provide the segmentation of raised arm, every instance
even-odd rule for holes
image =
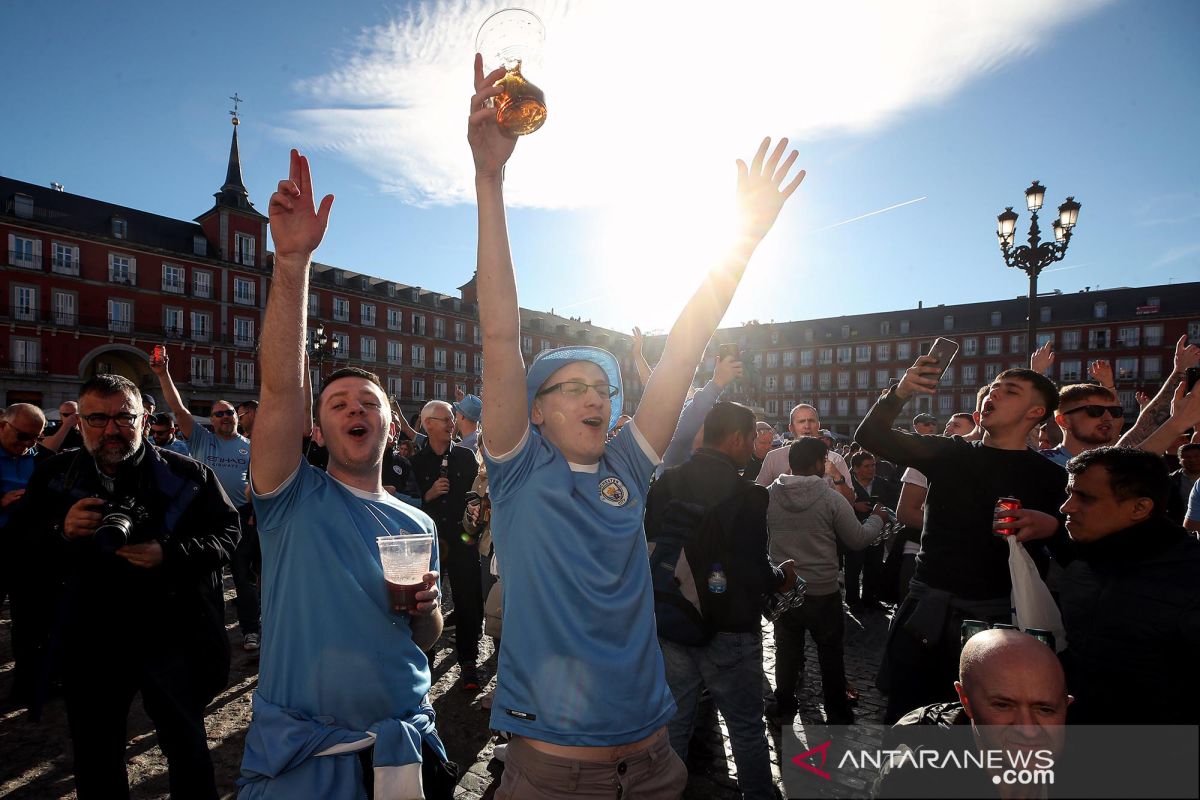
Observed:
[[[708,384],[693,395],[692,402],[685,407],[680,414],[676,429],[664,454],[660,470],[679,465],[690,457],[693,443],[708,413],[718,401],[725,388],[735,377],[740,378],[743,373],[743,364],[731,357],[724,359],[718,358],[713,378]]]
[[[685,395],[705,348],[725,313],[754,251],[770,229],[786,201],[802,182],[806,172],[801,169],[789,183],[783,184],[798,154],[794,150],[780,163],[787,146],[787,139],[782,139],[769,155],[770,139],[765,137],[749,166],[739,159],[737,189],[740,213],[739,238],[729,254],[710,271],[671,329],[662,355],[647,385],[635,417],[637,428],[658,454],[663,453],[671,440]]]
[[[476,54],[474,66],[475,95],[471,98],[468,137],[474,158],[478,216],[477,282],[483,358],[487,366],[483,373],[484,445],[489,454],[501,455],[511,452],[519,443],[529,426],[529,410],[526,396],[524,364],[520,349],[520,322],[515,279],[507,231],[502,187],[505,165],[514,151],[516,139],[505,135],[496,123],[495,110],[486,103],[502,91],[493,84],[505,74],[500,68],[485,77],[482,71],[482,57]]]
[[[274,276],[264,318],[260,357],[262,376],[259,416],[254,429],[254,446],[251,453],[251,477],[255,493],[266,494],[278,488],[296,469],[302,459],[301,446],[303,434],[311,425],[311,394],[305,361],[308,283],[311,255],[323,239],[334,197],[326,194],[318,208],[314,209],[311,175],[308,160],[293,149],[290,156],[289,178],[280,182],[269,203],[270,230],[275,251]]]
[[[57,430],[53,435],[45,437],[41,443],[43,447],[56,453],[61,451],[65,439],[70,432],[78,426],[80,418],[77,413],[67,419],[63,419]]]
[[[1176,388],[1184,379],[1187,368],[1200,365],[1200,348],[1188,344],[1188,337],[1184,334],[1176,343],[1173,370],[1152,400],[1142,408],[1136,422],[1117,442],[1117,446],[1138,447],[1146,439],[1168,421],[1171,415],[1170,405]]]
[[[1170,416],[1156,431],[1139,443],[1136,447],[1161,457],[1179,437],[1200,426],[1200,387],[1193,388],[1192,392],[1186,392],[1186,385],[1181,382],[1176,386],[1170,405]]]
[[[191,438],[195,422],[194,418],[184,403],[171,377],[169,370],[169,357],[164,346],[164,351],[161,363],[150,359],[150,369],[157,377],[166,402],[174,414],[180,431],[187,440]]]
[[[644,336],[639,327],[634,327],[632,336],[633,340],[631,356],[640,380],[643,385],[648,383],[652,372],[651,368],[644,354]]]
[[[906,372],[903,379],[884,393],[868,412],[855,433],[855,440],[874,454],[902,466],[915,466],[925,473],[925,468],[921,465],[937,454],[952,441],[944,437],[926,436],[894,430],[892,426],[908,399],[917,394],[935,394],[940,370],[935,365],[937,360],[930,356],[920,356]]]

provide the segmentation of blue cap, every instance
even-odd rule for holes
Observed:
[[[615,356],[611,353],[601,348],[587,346],[570,346],[547,350],[539,353],[529,367],[527,374],[527,403],[530,411],[537,392],[548,379],[560,368],[574,362],[583,361],[594,363],[603,370],[609,383],[618,389],[618,393],[612,397],[608,430],[612,429],[621,414],[623,403],[623,392],[620,368]]]
[[[461,414],[467,419],[473,422],[479,422],[482,411],[482,400],[477,396],[472,394],[468,394],[460,401],[452,404],[453,410],[457,413]]]

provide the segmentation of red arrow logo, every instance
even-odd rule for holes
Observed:
[[[792,758],[792,763],[801,768],[807,770],[820,777],[826,780],[831,780],[830,774],[824,771],[808,761],[808,757],[816,754],[820,754],[820,766],[824,768],[827,758],[828,750],[831,740],[812,748]]]

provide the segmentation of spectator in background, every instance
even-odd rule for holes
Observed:
[[[948,436],[968,436],[975,428],[975,422],[971,413],[964,412],[960,412],[952,415],[944,429],[943,435]]]
[[[155,415],[151,421],[150,432],[152,443],[158,447],[171,450],[185,456],[191,456],[190,450],[187,443],[175,437],[175,421],[167,411]]]
[[[820,429],[820,421],[817,410],[813,406],[806,404],[798,404],[791,411],[789,418],[789,429],[796,438],[811,436],[819,437],[826,441],[827,448],[826,475],[834,489],[850,503],[854,503],[854,493],[850,483],[851,475],[844,458],[833,450],[832,435],[829,431]],[[756,481],[759,485],[770,486],[779,475],[789,472],[788,447],[780,447],[770,452],[765,459]]]
[[[845,568],[845,586],[847,603],[854,609],[882,610],[880,602],[884,544],[880,543],[860,550],[843,547],[843,561]],[[859,522],[865,522],[879,505],[894,509],[898,503],[899,490],[888,481],[876,475],[876,460],[873,454],[864,450],[860,450],[852,455],[850,460],[853,487],[855,494],[854,510]],[[860,574],[862,579],[861,592],[859,585]]]
[[[756,433],[751,454],[743,473],[743,477],[752,481],[756,480],[767,454],[775,447],[781,446],[775,444],[775,432],[769,423],[758,421],[756,425]]]
[[[237,406],[237,413],[238,426],[241,432],[247,439],[251,439],[257,411],[259,404],[257,400],[248,400],[240,402]]]
[[[467,448],[474,452],[478,449],[477,439],[482,409],[482,402],[478,396],[471,394],[466,394],[452,405],[455,421],[455,428],[460,437],[459,446]]]
[[[1176,453],[1181,467],[1170,475],[1170,493],[1167,504],[1167,516],[1177,524],[1183,524],[1192,490],[1200,475],[1200,442],[1190,442],[1179,447]]]
[[[60,420],[53,424],[47,422],[44,432],[43,446],[55,452],[61,452],[68,449],[76,449],[83,446],[83,441],[79,432],[78,403],[72,399],[61,403],[58,408]]]
[[[1065,466],[1071,457],[1095,448],[1113,444],[1117,441],[1124,422],[1124,409],[1117,400],[1115,393],[1094,384],[1075,384],[1061,388],[1059,392],[1059,407],[1054,419],[1063,434],[1063,443],[1051,449],[1040,451],[1042,455],[1061,466]]]
[[[920,413],[912,418],[911,427],[913,432],[922,435],[935,435],[937,432],[937,420],[933,415],[926,413]]]

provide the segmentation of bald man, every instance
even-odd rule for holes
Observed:
[[[1053,649],[1018,629],[992,630],[980,631],[967,642],[960,657],[959,678],[954,684],[959,700],[918,708],[903,716],[888,734],[886,746],[893,749],[902,744],[913,751],[927,745],[942,750],[1004,751],[998,759],[1005,769],[989,770],[969,765],[961,769],[922,770],[898,763],[881,773],[875,797],[933,797],[998,796],[1005,798],[1040,796],[1044,786],[1008,784],[1001,775],[1013,762],[1027,764],[1029,769],[1053,769],[1065,741],[1067,708],[1073,698],[1067,694],[1065,675]],[[945,729],[969,730],[973,736],[955,738],[945,735]]]

